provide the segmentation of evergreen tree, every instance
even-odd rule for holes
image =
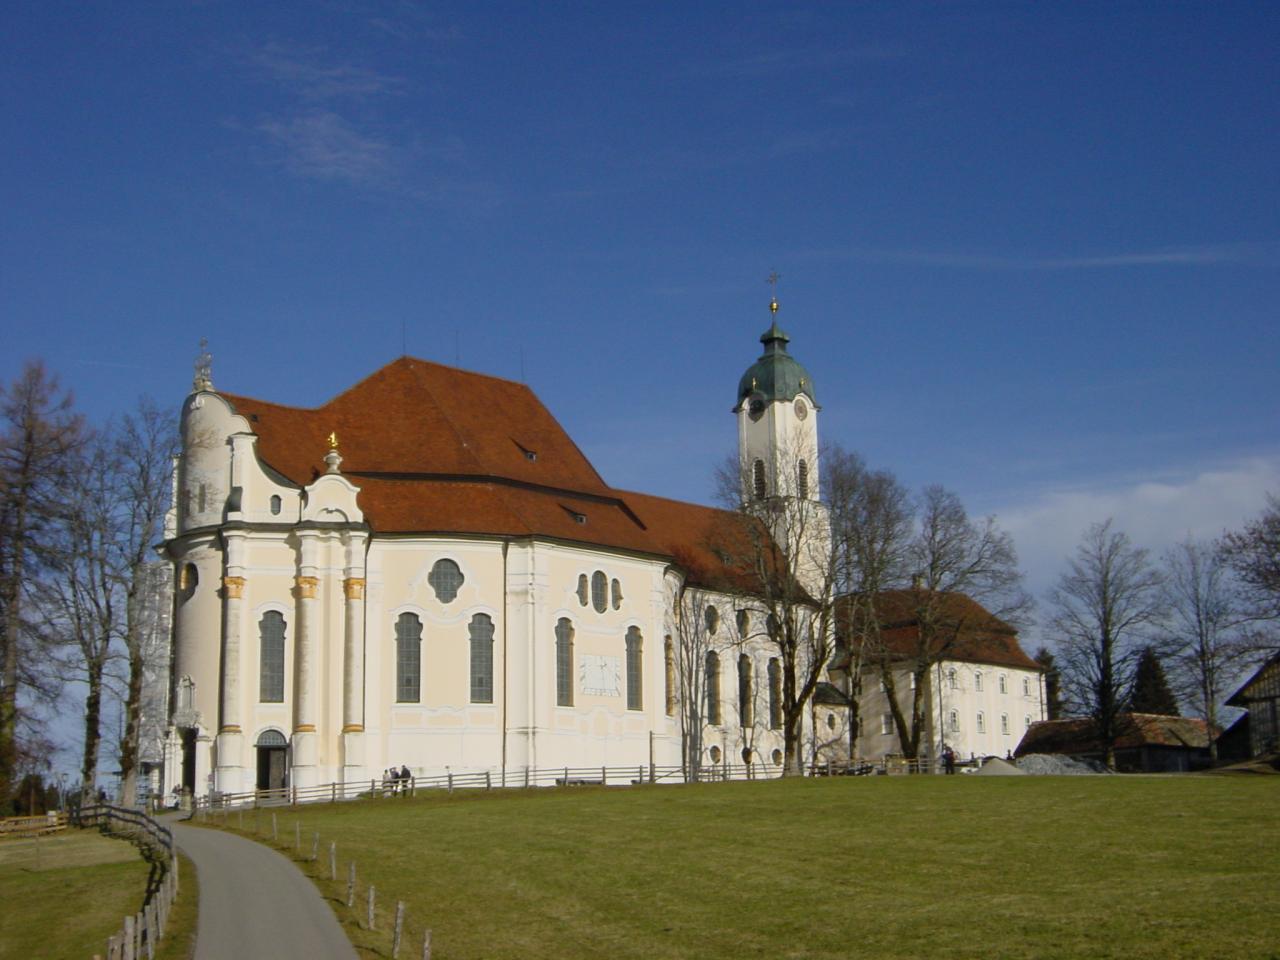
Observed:
[[[1033,658],[1045,669],[1046,719],[1051,720],[1061,719],[1063,715],[1063,708],[1060,690],[1061,679],[1052,654],[1047,647],[1041,647]]]
[[[1142,650],[1136,666],[1130,703],[1130,709],[1134,712],[1141,713],[1176,716],[1180,714],[1178,702],[1169,685],[1161,662],[1155,651],[1150,645]]]

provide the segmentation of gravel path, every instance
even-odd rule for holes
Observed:
[[[199,885],[199,912],[195,960],[249,960],[265,956],[276,960],[357,960],[357,955],[330,908],[313,885],[291,861],[275,851],[247,839],[217,830],[196,827],[170,820],[176,842],[196,866]]]

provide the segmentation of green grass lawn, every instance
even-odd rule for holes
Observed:
[[[400,798],[279,811],[280,845],[291,846],[295,823],[338,844],[340,861],[355,858],[361,883],[374,882],[382,905],[404,898],[413,919],[433,929],[436,960],[467,958],[740,958],[745,957],[868,958],[1280,958],[1280,778],[1118,777],[1049,778],[899,777],[714,784],[679,787],[550,789]],[[358,930],[347,916],[353,939],[368,956],[388,954],[383,938]],[[336,896],[343,883],[321,887]]]
[[[6,840],[0,843],[0,958],[43,958],[47,960],[87,960],[95,953],[106,955],[106,939],[120,927],[124,915],[139,910],[145,894],[149,869],[135,846],[125,841],[106,838],[93,831],[70,830],[35,840]]]

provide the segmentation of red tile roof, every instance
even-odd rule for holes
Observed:
[[[328,434],[337,432],[343,473],[362,490],[358,500],[373,530],[383,533],[476,534],[512,537],[541,536],[671,558],[687,569],[691,583],[723,586],[732,578],[712,543],[733,534],[735,515],[704,506],[611,489],[528,386],[404,356],[315,409],[296,408],[223,393],[258,435],[257,454],[264,463],[301,487],[323,473]]]
[[[931,658],[1007,666],[1013,668],[1042,671],[1043,667],[1021,649],[1015,628],[996,617],[968,595],[949,593],[939,597],[937,618],[943,625],[928,652]],[[903,659],[917,656],[920,644],[920,629],[916,611],[923,601],[921,592],[913,589],[883,591],[877,598],[877,608],[881,621],[881,638],[893,657]],[[855,642],[860,632],[846,606],[839,619],[839,629],[848,642]]]

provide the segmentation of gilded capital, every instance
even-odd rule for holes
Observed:
[[[295,578],[299,598],[304,599],[316,599],[318,583],[318,578],[313,576],[299,576]]]
[[[236,576],[227,576],[223,578],[224,595],[228,599],[241,599],[246,581],[244,577]]]
[[[346,600],[363,600],[366,582],[364,578],[348,578],[344,580],[344,592]]]
[[[313,733],[317,730],[314,724],[306,723],[297,725],[294,730],[294,734],[301,733]]]

